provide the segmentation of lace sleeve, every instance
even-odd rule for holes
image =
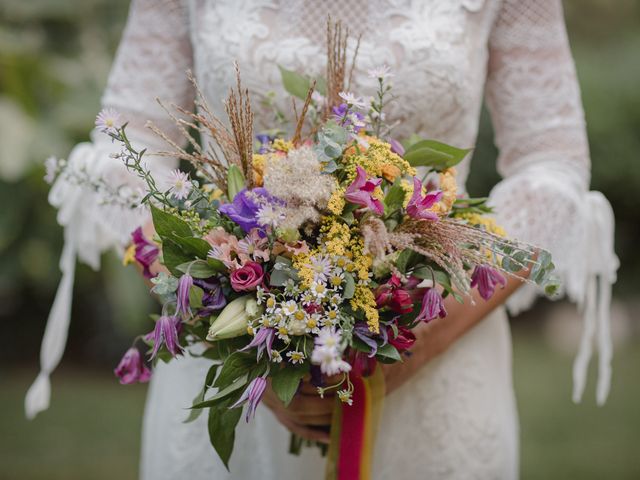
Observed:
[[[142,188],[141,181],[128,172],[120,160],[111,158],[111,154],[121,150],[106,135],[93,131],[92,141],[77,145],[69,155],[67,173],[60,176],[52,187],[49,198],[50,203],[58,209],[58,221],[64,228],[65,246],[59,263],[63,275],[50,313],[41,348],[41,372],[27,394],[25,405],[27,416],[31,418],[48,407],[50,396],[50,374],[60,361],[65,347],[70,313],[76,257],[96,269],[100,267],[100,254],[113,247],[121,251],[128,242],[132,231],[147,219],[148,212],[124,206],[115,198],[106,198],[104,192],[134,192]],[[133,145],[153,151],[163,148],[163,143],[143,126],[150,119],[159,126],[171,137],[178,138],[178,132],[156,102],[155,97],[189,108],[193,95],[185,73],[192,61],[186,6],[182,5],[182,0],[133,0],[127,22],[102,101],[103,106],[117,110],[128,123],[127,131]],[[176,165],[172,159],[149,155],[147,166],[158,179]],[[105,189],[87,187],[78,183],[78,175],[91,180],[92,185],[106,185]]]
[[[583,310],[585,323],[580,349],[574,365],[574,401],[580,401],[583,391],[594,338],[599,350],[599,375],[596,400],[602,405],[608,394],[611,374],[610,363],[612,352],[609,328],[609,311],[611,286],[615,279],[618,262],[613,250],[613,212],[608,202],[600,192],[589,192],[590,164],[584,117],[575,69],[568,42],[560,0],[504,0],[495,22],[490,40],[489,74],[486,94],[496,133],[496,143],[499,149],[498,170],[503,179],[491,193],[491,200],[499,220],[510,235],[546,248],[552,253],[567,296]],[[531,305],[537,293],[533,287],[525,286],[511,297],[507,305],[514,314]]]

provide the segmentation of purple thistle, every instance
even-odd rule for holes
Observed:
[[[126,352],[120,361],[118,365],[114,370],[115,375],[119,378],[121,384],[132,384],[137,382],[144,383],[148,382],[151,376],[151,371],[143,364],[142,357],[138,349],[131,347]]]
[[[149,241],[144,235],[141,227],[138,227],[132,234],[132,238],[135,248],[135,253],[134,258],[143,268],[143,274],[145,278],[152,278],[153,276],[150,271],[150,267],[156,260],[159,254],[159,250],[155,243]]]
[[[478,291],[480,295],[485,301],[490,299],[494,293],[497,285],[501,285],[504,289],[506,285],[506,279],[504,275],[496,269],[485,264],[480,265],[476,265],[471,278],[471,286],[472,288],[477,286]]]
[[[427,288],[422,300],[422,306],[419,314],[416,318],[416,321],[421,321],[428,322],[438,317],[444,318],[447,314],[444,304],[443,298],[439,291],[435,288]]]
[[[177,313],[181,313],[183,315],[190,315],[189,300],[189,294],[190,290],[193,285],[193,279],[190,274],[185,274],[180,277],[177,292],[177,305],[176,307]]]
[[[245,390],[240,398],[232,405],[228,408],[235,408],[248,402],[248,407],[245,418],[247,423],[249,422],[250,418],[254,416],[257,407],[265,391],[267,382],[265,378],[261,377],[256,377]]]
[[[151,355],[151,359],[155,358],[163,342],[172,356],[175,356],[181,352],[182,348],[179,344],[178,334],[181,327],[180,319],[175,316],[168,316],[162,315],[156,322],[154,330],[150,335],[154,343]]]
[[[438,190],[437,191],[429,192],[423,197],[422,194],[422,182],[416,177],[413,178],[414,185],[413,194],[406,208],[407,214],[411,217],[416,219],[433,220],[438,220],[438,216],[436,213],[429,210],[434,204],[440,200],[442,196],[442,192]]]
[[[272,355],[271,352],[275,334],[275,329],[271,328],[260,328],[255,335],[249,344],[239,351],[245,351],[252,348],[257,348],[257,359],[260,359],[266,347],[268,358],[271,359]]]

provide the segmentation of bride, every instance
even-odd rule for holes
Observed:
[[[129,122],[127,132],[137,145],[160,151],[165,146],[143,126],[150,119],[177,140],[179,132],[155,102],[155,96],[191,109],[194,94],[184,72],[191,68],[216,114],[223,116],[221,101],[234,81],[232,63],[236,59],[254,99],[264,98],[280,84],[278,66],[315,75],[323,71],[326,14],[342,19],[355,34],[362,34],[355,81],[357,91],[367,82],[366,70],[385,63],[392,67],[398,108],[388,113],[402,122],[395,134],[399,139],[412,132],[465,148],[475,143],[483,95],[491,113],[499,149],[498,170],[503,178],[490,195],[499,222],[511,236],[551,250],[567,295],[585,309],[585,331],[574,371],[574,401],[581,398],[593,339],[599,348],[598,403],[603,403],[609,390],[611,349],[608,332],[608,306],[617,263],[613,250],[613,216],[608,202],[598,192],[589,192],[590,162],[580,95],[563,19],[561,0],[216,0],[133,0],[130,15],[102,103],[119,111]],[[518,477],[518,422],[512,382],[510,335],[504,303],[515,313],[531,304],[537,292],[514,279],[489,302],[449,304],[446,319],[422,326],[410,360],[385,369],[388,405],[380,425],[372,470],[376,479],[513,479]],[[142,479],[322,479],[325,462],[314,448],[297,457],[287,454],[289,431],[324,442],[328,438],[313,426],[329,423],[332,401],[300,394],[288,409],[268,394],[253,423],[239,426],[229,474],[209,445],[205,415],[191,423],[182,423],[208,369],[207,361],[186,355],[179,360],[158,366],[151,381],[144,419],[141,470]],[[149,222],[144,212],[127,211],[102,203],[98,194],[61,178],[53,187],[49,201],[59,208],[58,220],[65,228],[65,247],[61,261],[63,279],[53,307],[42,350],[42,372],[27,395],[26,406],[29,417],[48,406],[49,375],[61,357],[65,342],[76,257],[97,269],[101,252],[114,247],[122,252],[136,226]],[[70,154],[69,164],[117,187],[136,182],[111,154],[116,148],[106,136],[95,135],[92,142],[78,145]],[[153,157],[149,166],[157,176],[176,167],[170,158]],[[459,188],[463,189],[469,166],[468,159],[459,166]],[[270,123],[268,108],[255,120]]]

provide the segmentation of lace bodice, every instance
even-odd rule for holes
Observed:
[[[394,133],[399,138],[413,132],[466,148],[475,144],[481,105],[485,91],[499,146],[498,169],[503,178],[490,195],[498,217],[509,234],[551,250],[569,297],[586,308],[586,326],[581,351],[575,366],[575,400],[581,396],[593,338],[598,331],[600,362],[599,403],[606,398],[609,381],[608,299],[618,263],[613,252],[613,216],[608,202],[598,192],[589,192],[590,164],[578,83],[565,29],[560,0],[287,0],[134,0],[103,100],[103,105],[117,109],[130,122],[129,135],[139,144],[158,150],[163,145],[142,126],[150,119],[172,135],[177,133],[155,101],[155,97],[191,108],[193,94],[184,72],[191,67],[212,108],[222,115],[221,101],[233,81],[232,61],[237,60],[256,104],[258,125],[269,125],[269,112],[260,110],[259,99],[270,90],[281,92],[278,65],[311,74],[323,72],[326,14],[345,20],[355,34],[363,34],[352,90],[364,90],[368,81],[363,71],[386,62],[393,69],[397,101],[388,114],[402,122]],[[142,212],[126,213],[119,207],[100,204],[94,193],[61,178],[53,187],[50,202],[60,208],[59,222],[65,227],[67,246],[61,264],[66,276],[52,312],[42,352],[42,372],[27,397],[27,412],[32,415],[48,404],[48,375],[60,358],[64,344],[75,255],[97,268],[100,253],[109,247],[123,248],[133,225],[143,220]],[[115,147],[105,138],[77,146],[70,155],[70,164],[84,165],[92,174],[135,183],[109,154]],[[536,292],[524,287],[508,302],[513,311],[529,306]],[[160,173],[173,167],[170,160],[152,157],[151,168]],[[469,158],[459,168],[462,187],[469,169]],[[284,109],[290,100],[281,96]]]

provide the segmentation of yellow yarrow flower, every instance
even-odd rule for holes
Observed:
[[[343,157],[343,162],[345,165],[345,171],[347,175],[346,181],[350,183],[356,178],[356,167],[360,166],[366,171],[368,175],[378,177],[384,176],[387,180],[392,181],[400,175],[405,175],[412,176],[416,174],[416,170],[410,164],[397,154],[391,151],[391,145],[374,137],[364,137],[370,146],[366,150],[359,146],[355,146],[347,149]]]
[[[506,232],[501,226],[497,224],[494,218],[490,217],[483,216],[479,214],[473,213],[467,213],[456,216],[466,221],[470,224],[476,226],[481,226],[488,232],[501,237],[506,237]]]
[[[293,142],[289,141],[278,138],[273,141],[272,147],[276,150],[281,151],[287,153],[294,148]]]
[[[344,196],[345,192],[345,188],[336,188],[333,192],[327,204],[327,210],[333,214],[338,216],[342,214],[346,203]]]
[[[457,197],[457,191],[456,172],[455,168],[451,167],[441,172],[439,177],[440,189],[443,193],[441,200],[434,205],[430,210],[440,215],[446,215],[450,212]]]
[[[379,333],[379,313],[376,304],[374,295],[371,289],[363,285],[357,285],[355,289],[354,295],[350,302],[351,306],[355,311],[360,310],[364,312],[370,332]]]

